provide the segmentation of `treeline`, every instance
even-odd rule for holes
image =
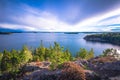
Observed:
[[[61,64],[68,61],[72,61],[78,58],[85,59],[89,59],[94,57],[94,52],[92,48],[90,51],[85,50],[87,49],[82,48],[78,51],[75,57],[73,57],[68,49],[65,49],[58,44],[59,43],[54,42],[54,45],[49,47],[50,48],[43,47],[45,46],[41,43],[43,42],[41,42],[40,46],[34,50],[29,49],[27,46],[23,46],[22,50],[18,50],[20,51],[13,49],[10,51],[4,50],[4,51],[0,53],[0,70],[1,74],[8,73],[13,73],[17,74],[15,73],[19,72],[20,68],[24,65],[29,62],[36,61],[47,61],[51,62],[51,69],[54,69]]]
[[[111,33],[106,33],[96,34],[88,35],[84,37],[85,40],[92,41],[105,42],[114,44],[119,45],[120,45],[120,33],[118,32],[109,32]]]

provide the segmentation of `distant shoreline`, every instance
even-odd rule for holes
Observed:
[[[64,34],[79,34],[79,32],[64,32]]]
[[[2,35],[13,34],[11,32],[0,32],[0,35]]]
[[[120,46],[120,33],[118,32],[114,33],[108,33],[94,34],[88,35],[83,38],[87,41],[96,42],[108,43],[112,43],[111,44]]]

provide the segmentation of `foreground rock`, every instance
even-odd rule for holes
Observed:
[[[119,54],[117,52],[118,57],[115,56],[116,54],[110,52],[105,55],[107,56],[101,56],[90,59],[91,60],[79,59],[77,60],[72,62],[68,62],[64,63],[55,70],[50,70],[49,66],[50,66],[51,63],[49,62],[43,61],[45,62],[32,62],[25,65],[21,68],[21,73],[16,77],[15,78],[15,80],[120,80],[120,60],[117,58],[119,58]],[[12,77],[14,77],[15,76],[4,75],[2,79],[0,76],[0,80],[8,80],[10,79],[5,76]]]
[[[66,62],[68,63],[64,63],[61,68],[61,69],[56,70],[52,71],[51,71],[47,69],[38,70],[33,72],[29,75],[24,76],[22,79],[23,80],[86,80],[85,73],[84,69],[78,65],[72,62]]]
[[[22,67],[22,71],[26,72],[30,72],[42,69],[49,69],[49,67],[51,63],[52,62],[49,62],[45,61],[41,62],[37,61],[39,62],[34,62],[28,63]]]
[[[99,75],[100,78],[101,76],[101,79],[110,80],[112,80],[111,77],[113,78],[120,75],[120,61],[116,60],[114,59],[116,58],[110,57],[103,57],[101,58],[100,56],[99,58],[91,60],[90,60],[88,65],[91,70],[95,72],[95,73]]]
[[[20,79],[25,80],[57,80],[57,79],[59,76],[61,72],[62,71],[52,71],[45,69],[41,69],[43,70],[39,70],[35,71],[28,75],[26,75],[22,78]]]
[[[86,80],[101,80],[101,78],[94,72],[90,70],[85,70]]]

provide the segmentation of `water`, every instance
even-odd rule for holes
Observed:
[[[21,47],[24,45],[26,45],[30,47],[35,48],[39,46],[41,41],[42,40],[45,47],[49,47],[49,46],[54,44],[54,42],[57,42],[66,49],[69,49],[72,54],[75,55],[76,53],[77,52],[78,52],[80,48],[86,48],[87,50],[91,50],[89,49],[93,48],[96,56],[101,54],[103,51],[104,50],[108,48],[120,48],[120,46],[113,45],[108,43],[90,42],[85,41],[83,38],[86,34],[82,33],[76,34],[72,34],[56,33],[13,33],[15,34],[5,35],[0,35],[0,49],[1,53],[4,49],[11,50],[11,49],[15,49],[19,50],[23,48]]]

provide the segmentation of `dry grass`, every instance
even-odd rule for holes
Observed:
[[[62,75],[61,75],[59,80],[86,80],[85,77],[85,73],[83,68],[76,64],[72,62],[67,62],[63,64],[62,65]]]
[[[114,57],[110,56],[105,56],[107,57],[101,57],[94,60],[91,62],[94,63],[99,62],[100,63],[113,62],[117,61]]]

